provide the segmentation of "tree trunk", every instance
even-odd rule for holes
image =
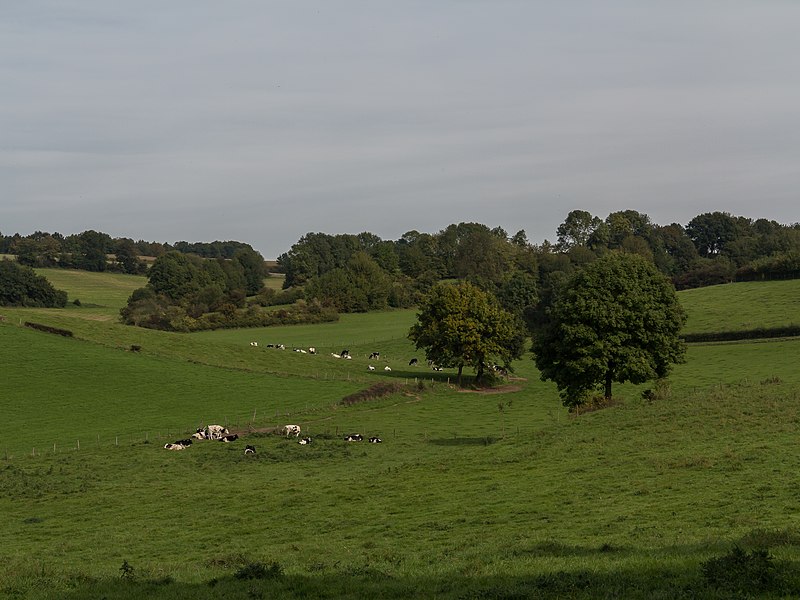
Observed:
[[[612,370],[608,369],[606,373],[605,380],[605,391],[604,396],[608,401],[612,396]]]
[[[461,384],[462,372],[463,368],[463,364],[459,364],[457,378],[457,384],[460,388]]]

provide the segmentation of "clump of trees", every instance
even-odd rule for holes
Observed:
[[[180,331],[190,331],[230,327],[251,327],[268,325],[328,321],[339,317],[334,310],[324,307],[318,302],[298,302],[290,309],[267,311],[262,309],[264,292],[263,281],[267,274],[263,258],[249,247],[242,247],[235,251],[232,259],[204,259],[196,255],[170,251],[156,259],[147,273],[149,284],[134,291],[121,311],[123,323],[144,327]],[[263,299],[247,305],[247,296],[258,294]]]
[[[3,258],[0,262],[0,305],[4,306],[23,307],[63,308],[67,302],[67,293],[61,290],[57,290],[45,277],[37,275],[32,268]]]

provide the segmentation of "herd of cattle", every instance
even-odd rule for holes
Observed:
[[[165,444],[164,448],[168,450],[184,450],[193,444],[193,439],[200,440],[216,440],[224,442],[233,442],[239,438],[238,434],[231,434],[228,429],[220,425],[207,425],[206,427],[198,428],[191,438],[184,439]],[[301,430],[300,426],[295,424],[289,424],[278,430],[286,437],[292,435],[298,438],[298,443],[302,445],[307,445],[312,443],[312,437],[306,437],[300,438]],[[344,436],[344,440],[348,442],[359,442],[364,440],[362,435],[356,433]],[[244,450],[244,454],[256,454],[256,448],[252,445],[247,445]],[[382,443],[382,439],[376,436],[367,438],[370,443]]]
[[[331,352],[330,356],[339,359],[343,359],[352,360],[352,356],[349,349],[343,349],[340,353]],[[317,354],[316,347],[310,347],[306,349],[294,347],[292,351],[304,354]],[[278,344],[268,343],[265,347],[283,350],[287,349],[284,344]],[[380,352],[371,352],[369,355],[369,360],[380,360]],[[429,366],[435,371],[442,371],[443,369],[435,364],[431,360],[427,360]],[[420,363],[417,358],[412,358],[407,365],[412,366],[416,366]],[[259,347],[258,341],[251,341],[250,346],[255,347]],[[386,365],[383,370],[388,372],[392,370],[390,366]],[[377,369],[372,365],[368,365],[368,370],[373,371]]]

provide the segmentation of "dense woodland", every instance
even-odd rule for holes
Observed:
[[[183,331],[221,327],[235,327],[334,319],[337,312],[354,312],[416,306],[433,285],[442,280],[464,280],[495,296],[502,306],[533,326],[560,281],[613,249],[644,256],[679,289],[756,279],[784,279],[800,277],[800,224],[785,225],[765,219],[753,220],[723,212],[703,213],[686,224],[657,225],[645,214],[632,210],[613,212],[604,219],[581,210],[571,211],[556,231],[556,242],[531,243],[523,229],[515,233],[477,223],[455,223],[436,233],[409,231],[393,242],[367,232],[352,234],[307,233],[277,259],[276,270],[285,276],[282,292],[260,285],[268,274],[263,257],[245,242],[162,243],[116,238],[93,230],[70,236],[38,231],[30,235],[0,236],[0,253],[15,255],[19,264],[31,267],[58,267],[148,275],[149,284],[132,297],[122,315],[126,323]]]

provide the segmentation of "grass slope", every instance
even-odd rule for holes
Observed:
[[[694,346],[671,377],[672,397],[652,404],[640,399],[641,386],[614,387],[624,405],[572,419],[559,404],[554,385],[540,381],[530,356],[517,364],[515,387],[495,395],[462,392],[406,364],[414,349],[403,336],[414,317],[411,310],[348,316],[337,324],[179,335],[135,330],[76,311],[5,311],[11,324],[22,318],[75,329],[77,339],[66,339],[5,324],[0,326],[0,354],[7,383],[1,404],[9,431],[24,432],[3,441],[21,446],[7,459],[0,453],[0,595],[30,598],[279,598],[322,597],[518,598],[525,597],[728,598],[747,593],[711,585],[702,578],[700,563],[737,545],[771,550],[778,584],[757,590],[759,597],[793,597],[800,594],[800,496],[795,474],[800,466],[794,447],[800,428],[799,340]],[[257,398],[272,412],[276,396],[316,440],[308,447],[277,436],[253,433],[233,445],[204,441],[183,452],[167,452],[145,430],[188,428],[203,420],[221,421],[241,407],[245,420]],[[344,394],[379,380],[413,381],[406,392],[345,408],[331,404]],[[351,361],[265,349],[267,341],[340,350],[346,344],[357,356]],[[232,574],[249,564],[278,564],[272,578],[237,580]],[[381,435],[384,444],[346,444],[340,437],[350,431]],[[368,373],[366,355],[375,349],[393,371]],[[110,437],[125,426],[131,433],[116,446]],[[76,431],[88,433],[79,451],[71,443]],[[119,578],[123,560],[134,569],[134,578]],[[694,300],[690,319],[712,305]],[[244,443],[256,444],[257,456],[243,456]],[[38,436],[43,450],[31,456],[32,436]],[[132,343],[142,343],[142,354],[124,351]]]

